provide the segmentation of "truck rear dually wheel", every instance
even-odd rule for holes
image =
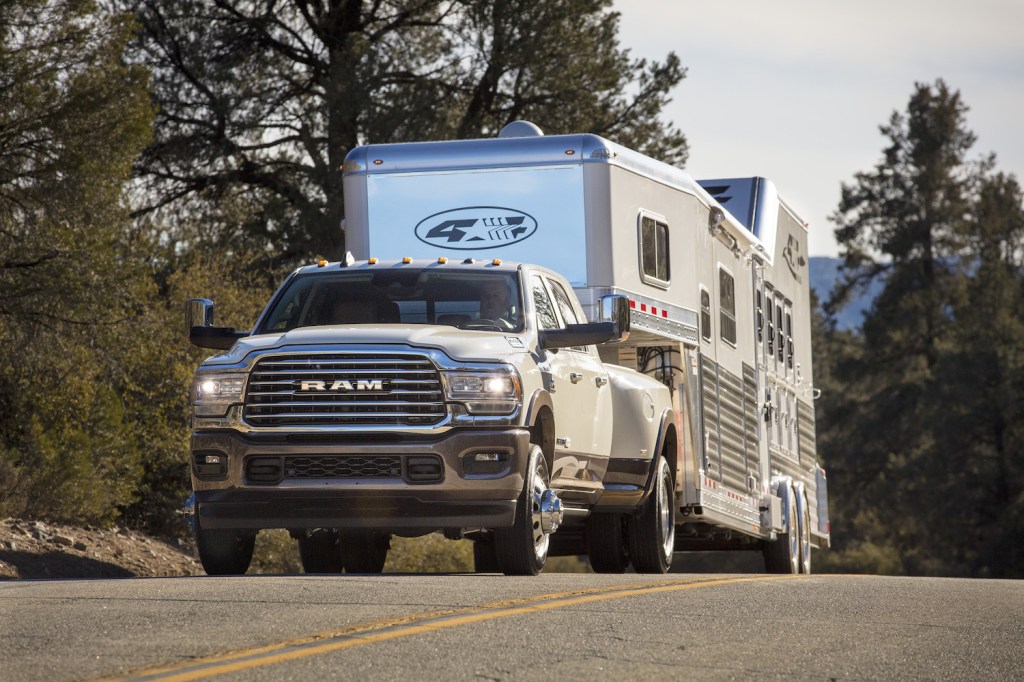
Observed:
[[[499,568],[507,575],[538,575],[546,563],[550,541],[542,523],[542,503],[549,486],[549,473],[547,464],[540,446],[531,445],[523,490],[518,499],[513,527],[494,529],[495,550]]]
[[[591,568],[597,573],[623,573],[628,566],[630,559],[627,547],[625,529],[626,518],[620,514],[592,514],[586,521],[585,534],[587,550]]]
[[[369,573],[373,574],[382,573],[390,547],[390,535],[379,531],[361,530],[342,531],[340,541],[342,562],[348,573]]]
[[[327,529],[316,529],[298,539],[298,544],[301,562],[305,573],[342,573],[343,567],[339,531]]]
[[[639,509],[630,519],[628,536],[630,557],[636,573],[665,573],[671,565],[674,553],[675,521],[674,482],[670,466],[664,457],[658,457],[655,474],[654,488]]]

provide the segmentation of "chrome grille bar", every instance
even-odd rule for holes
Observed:
[[[349,426],[370,425],[429,426],[445,420],[446,412],[439,372],[430,359],[423,355],[375,353],[330,353],[287,356],[271,356],[258,361],[250,373],[243,415],[246,422],[253,426],[275,427],[302,426]],[[313,382],[324,385],[324,390],[307,386]],[[332,391],[330,387],[338,381],[343,387]],[[301,390],[305,381],[307,390]]]

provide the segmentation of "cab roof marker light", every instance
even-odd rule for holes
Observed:
[[[374,265],[378,263],[378,259],[374,257],[372,257],[368,259],[367,263],[370,265]]]
[[[492,260],[491,264],[494,266],[498,266],[502,263],[501,259],[497,258],[496,258]]]
[[[437,263],[440,264],[446,264],[448,260],[446,257],[441,256],[437,259]]]
[[[412,258],[407,256],[402,259],[402,263],[405,264],[409,264],[412,262]]]
[[[328,261],[324,259],[320,259],[317,263],[317,266],[321,268],[327,266],[328,262]]]

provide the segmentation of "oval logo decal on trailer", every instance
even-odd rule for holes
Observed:
[[[537,221],[527,213],[515,209],[489,206],[479,206],[454,209],[434,214],[420,221],[415,228],[415,235],[420,241],[435,247],[458,250],[476,250],[500,248],[524,241],[537,231]]]

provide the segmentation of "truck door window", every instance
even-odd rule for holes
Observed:
[[[548,279],[547,281],[563,321],[566,325],[579,323],[579,317],[574,309],[570,298],[561,284],[554,280]],[[582,345],[577,347],[570,347],[569,350],[574,350],[582,352],[587,352],[587,348]]]
[[[537,275],[533,275],[531,279],[531,288],[534,305],[536,312],[538,325],[540,329],[556,329],[560,328],[554,308],[545,288],[542,278]]]
[[[721,338],[731,345],[735,346],[737,341],[737,334],[735,306],[735,284],[733,276],[723,268],[719,268],[720,285],[719,289],[720,299],[720,320]]]
[[[641,273],[644,282],[665,288],[670,280],[669,247],[668,242],[669,238],[667,224],[648,215],[640,214],[640,237]]]

